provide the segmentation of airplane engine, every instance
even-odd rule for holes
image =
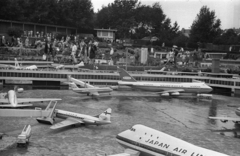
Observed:
[[[224,123],[228,122],[228,120],[219,120]]]
[[[167,93],[163,93],[163,94],[160,95],[162,96],[169,96],[171,94]]]
[[[9,91],[8,92],[8,99],[10,104],[14,106],[18,105],[17,104],[17,100],[15,91],[11,90]]]
[[[117,86],[111,86],[110,88],[114,90],[118,90],[120,88]]]
[[[238,121],[233,121],[233,123],[238,124],[240,124],[240,122]]]
[[[7,97],[7,93],[0,93],[0,99],[3,99]]]
[[[197,94],[197,97],[204,99],[208,99],[211,100],[212,98],[212,94]]]
[[[17,91],[19,93],[21,93],[25,90],[22,88],[18,88]]]
[[[90,124],[92,124],[96,122],[94,120],[84,119],[83,120],[84,122]]]
[[[171,93],[171,95],[175,96],[179,96],[181,94],[178,92],[173,92],[175,93]]]

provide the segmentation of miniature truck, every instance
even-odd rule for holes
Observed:
[[[25,125],[20,135],[18,135],[17,142],[17,146],[19,147],[21,145],[26,146],[29,142],[29,140],[31,136],[31,125]]]

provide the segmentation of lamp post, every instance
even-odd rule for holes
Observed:
[[[127,68],[128,58],[128,52],[129,48],[127,47],[132,47],[132,44],[130,43],[124,43],[123,45],[126,49],[126,70],[127,72]]]

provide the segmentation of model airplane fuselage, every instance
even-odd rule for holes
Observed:
[[[56,115],[56,117],[64,119],[70,118],[69,117],[78,119],[83,120],[81,121],[85,124],[92,125],[102,125],[109,124],[112,122],[109,120],[101,120],[101,118],[88,115],[76,113],[63,110],[56,109],[55,111]],[[108,113],[111,114],[111,112]]]
[[[167,134],[148,127],[141,125],[135,125],[130,129],[125,131],[117,135],[117,140],[119,144],[126,148],[132,149],[132,150],[140,152],[140,155],[147,156],[228,156],[228,155],[217,152],[197,146]],[[123,156],[127,154],[128,153],[121,153],[123,154],[113,155],[110,156]]]
[[[121,80],[122,81],[118,81],[118,83],[120,86],[122,85],[131,87],[135,89],[139,89],[147,91],[152,91],[162,95],[178,95],[181,93],[194,93],[199,94],[204,93],[208,93],[212,91],[212,88],[207,85],[203,82],[198,81],[190,83],[182,83],[162,82],[139,82],[137,81],[123,69],[119,68],[119,72]]]
[[[109,93],[113,91],[110,87],[96,87],[87,83],[84,82],[77,79],[71,78],[73,77],[68,76],[68,80],[72,82],[70,83],[68,83],[70,87],[73,91],[77,93],[91,95],[95,96],[99,96],[99,93]],[[83,88],[79,88],[76,84],[80,85],[81,87],[85,87]]]
[[[194,83],[178,83],[160,82],[156,83],[148,82],[131,82],[119,81],[118,84],[121,85],[129,86],[133,88],[139,89],[147,91],[159,92],[171,90],[178,90],[182,89],[185,90],[181,92],[188,93],[208,93],[212,91],[212,88],[208,86],[204,83],[198,82]]]

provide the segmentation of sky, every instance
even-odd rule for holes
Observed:
[[[190,28],[192,24],[200,10],[202,6],[206,5],[210,10],[214,10],[215,11],[215,15],[221,20],[221,28],[223,29],[236,28],[240,28],[240,0],[139,0],[142,4],[147,5],[151,5],[156,2],[159,2],[162,7],[164,13],[167,17],[171,19],[171,20],[173,24],[176,20],[179,25],[181,30],[183,28],[188,29]],[[102,8],[102,6],[106,6],[110,3],[114,3],[114,0],[91,0],[93,5],[94,11],[95,12],[96,12]]]

